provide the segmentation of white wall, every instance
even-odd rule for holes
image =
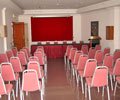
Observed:
[[[82,32],[81,31],[82,35],[82,39],[86,41],[87,43],[88,41],[88,40],[91,35],[91,21],[99,21],[99,35],[102,39],[101,41],[102,49],[106,48],[104,47],[109,47],[113,50],[111,50],[113,53],[114,49],[114,43],[115,39],[113,40],[106,40],[106,26],[112,26],[110,25],[114,26],[114,8],[107,8],[109,9],[104,9],[90,12],[82,13],[81,16],[81,24],[82,28],[81,26]]]

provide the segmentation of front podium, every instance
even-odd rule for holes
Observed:
[[[100,43],[101,37],[97,36],[92,36],[88,39],[90,42],[90,47],[95,47],[96,45],[100,45]]]

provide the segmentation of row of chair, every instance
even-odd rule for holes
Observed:
[[[83,51],[80,51],[75,48],[74,48],[71,46],[69,46],[70,50],[68,56],[67,53],[69,52],[66,52],[65,59],[65,64],[66,64],[68,64],[68,68],[72,70],[73,74],[74,77],[74,75],[76,76],[77,84],[78,86],[79,84],[79,76],[81,80],[82,93],[84,93],[83,77],[86,77],[86,81],[88,82],[89,79],[89,84],[88,84],[90,87],[90,83],[92,79],[93,78],[87,78],[88,77],[92,77],[95,70],[96,66],[103,65],[97,69],[101,69],[101,68],[105,69],[105,67],[102,67],[105,66],[106,66],[110,77],[111,84],[111,88],[113,91],[113,87],[112,78],[113,76],[115,81],[115,76],[118,75],[116,76],[120,75],[120,72],[118,73],[115,72],[119,69],[117,68],[119,68],[120,71],[119,63],[120,63],[118,57],[119,59],[120,54],[118,52],[119,52],[118,50],[114,52],[114,57],[110,55],[110,50],[109,48],[105,48],[104,51],[105,51],[104,54],[101,50],[97,50],[94,54],[96,55],[91,59],[89,55],[90,55],[90,51],[91,49],[89,50],[89,54],[87,55],[84,54]],[[115,86],[117,86],[117,83],[120,78],[116,78],[117,81]],[[106,81],[107,89],[109,91],[108,83]],[[90,100],[90,94],[89,96],[89,100]],[[114,65],[115,62],[115,67],[113,67]],[[96,56],[97,54],[98,52],[98,56]],[[66,63],[66,59],[67,59],[67,63]],[[93,66],[91,67],[87,67],[89,66]],[[109,95],[108,98],[109,99],[110,99]],[[118,60],[116,61],[117,58]],[[119,54],[119,56],[117,55]],[[105,58],[104,56],[105,54]],[[104,61],[103,59],[104,57]],[[116,68],[117,70],[115,70]],[[100,87],[99,85],[98,87]],[[116,55],[118,56],[115,56]],[[87,69],[88,68],[88,71]],[[98,82],[99,84],[99,81]],[[114,93],[115,95],[115,92]]]
[[[21,99],[24,99],[23,91],[29,91],[40,90],[41,92],[41,100],[43,100],[44,90],[45,86],[44,81],[44,75],[48,75],[46,73],[47,71],[47,57],[43,56],[44,54],[44,50],[43,46],[40,52],[40,48],[42,47],[38,47],[39,51],[36,51],[34,55],[35,56],[30,57],[30,53],[29,53],[28,49],[24,48],[22,49],[18,52],[16,48],[13,48],[13,50],[11,50],[16,52],[13,52],[14,56],[10,52],[6,52],[7,55],[9,55],[8,58],[10,60],[3,60],[1,63],[1,80],[7,81],[9,81],[9,84],[7,85],[11,86],[11,90],[12,89],[12,85],[10,84],[10,80],[11,81],[15,80],[16,82],[16,98],[18,95],[18,82],[19,84],[19,89],[20,87],[20,80],[19,73],[22,72],[23,72],[22,85],[22,89],[20,91],[20,95]],[[9,93],[3,92],[5,93],[0,93],[1,95],[5,94],[9,94],[8,97],[9,100],[10,100],[10,91]],[[37,83],[34,84],[32,81],[33,80],[35,80],[36,79]],[[5,57],[4,55],[3,59],[7,59],[6,55]],[[27,66],[27,70],[24,69],[26,68],[22,66]],[[3,85],[4,83],[5,82],[1,81],[2,83]],[[36,76],[37,74],[37,77],[36,78],[33,76]],[[44,66],[45,63],[42,62],[46,62],[46,66],[45,64]],[[41,79],[41,81],[37,81],[40,79]],[[12,90],[13,92],[14,95],[14,90]],[[32,76],[30,75],[35,74]],[[39,83],[38,84],[38,85],[35,84]],[[1,56],[0,58],[2,59]],[[24,82],[26,81],[27,83]],[[44,60],[45,58],[46,60]],[[41,83],[42,81],[42,85]],[[15,56],[17,57],[14,57]],[[12,73],[14,74],[11,74]],[[26,77],[27,76],[29,77]],[[32,85],[34,86],[31,86]],[[6,88],[7,90],[7,87]],[[14,98],[15,100],[15,97]]]

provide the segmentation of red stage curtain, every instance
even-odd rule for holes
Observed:
[[[31,17],[31,25],[32,41],[58,41],[69,40],[73,40],[73,18],[71,17],[58,17],[50,18],[52,17],[48,18],[42,18],[38,17],[40,18]]]

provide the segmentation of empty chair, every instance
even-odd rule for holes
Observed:
[[[77,41],[72,41],[73,44],[77,43],[75,42]]]
[[[0,54],[0,64],[5,62],[9,62],[9,61],[6,54]]]
[[[26,49],[21,49],[20,51],[24,52],[26,59],[27,63],[28,61],[28,57],[29,59],[28,54]]]
[[[111,82],[111,89],[113,90],[112,78],[113,68],[113,58],[110,54],[106,54],[104,58],[103,66],[109,67],[108,68],[108,70]]]
[[[76,80],[77,78],[77,66],[79,59],[79,57],[84,53],[82,51],[78,50],[75,52],[75,56],[73,61],[71,62],[73,67],[73,77],[75,72],[76,75]]]
[[[44,51],[44,47],[42,46],[37,46],[37,49],[43,49]]]
[[[46,42],[46,44],[50,44],[50,42]]]
[[[23,49],[27,49],[26,50],[29,58],[31,55],[28,48],[27,47],[23,47]]]
[[[6,55],[7,55],[9,62],[10,60],[10,58],[13,57],[13,52],[11,51],[6,51]]]
[[[66,49],[66,51],[64,57],[64,63],[66,64],[67,59],[70,53],[70,49],[74,47],[72,45],[68,45]]]
[[[68,59],[70,63],[74,60],[75,53],[77,50],[77,48],[72,48],[70,52],[70,54],[68,58]],[[71,67],[69,66],[68,64],[69,68]],[[71,64],[71,65],[72,65],[73,64]]]
[[[13,69],[15,73],[19,73],[23,71],[25,68],[26,67],[22,67],[20,61],[18,57],[12,57],[10,58],[10,62],[12,65]]]
[[[95,59],[97,60],[97,64],[98,66],[103,64],[103,52],[101,50],[97,50],[95,54]]]
[[[44,73],[47,78],[47,64],[44,57],[43,56],[42,52],[36,52],[35,51],[34,56],[38,57],[40,65],[41,66],[45,67],[44,68]]]
[[[38,78],[42,80],[42,81],[43,93],[44,91],[45,86],[44,83],[45,85],[44,80],[43,69],[40,67],[39,62],[35,61],[30,61],[28,64],[28,68],[26,69],[33,69],[37,71],[38,77]]]
[[[29,57],[29,62],[32,61],[37,61],[39,64],[39,60],[38,57],[34,56],[30,56],[32,57]]]
[[[58,44],[58,42],[54,42],[54,44]]]
[[[94,59],[95,57],[95,52],[96,52],[95,48],[91,48],[89,49],[88,58],[90,59]]]
[[[0,71],[1,69],[1,74],[3,78],[3,80],[8,82],[15,81],[16,81],[16,98],[18,95],[18,81],[20,83],[19,80],[20,82],[19,74],[15,73],[14,72],[13,68],[11,63],[3,63],[2,62],[1,67]],[[19,84],[19,85],[20,85],[21,84]]]
[[[101,50],[101,45],[96,45],[95,48],[96,52],[98,50]]]
[[[11,91],[13,95],[13,99],[15,100],[15,98],[13,86],[12,84],[5,84],[1,75],[0,73],[0,93],[1,97],[3,95],[8,95],[8,100],[12,99],[11,98]]]
[[[93,77],[88,77],[86,78],[85,89],[86,90],[85,93],[85,98],[87,95],[87,86],[88,86],[89,100],[91,100],[91,93],[90,88],[95,87],[103,87],[103,90],[105,86],[107,87],[108,99],[109,100],[110,100],[109,88],[108,83],[108,71],[107,67],[103,66],[99,66],[95,68],[95,71]],[[103,96],[104,94],[104,90],[103,91]]]
[[[16,47],[13,47],[12,50],[14,56],[17,56],[17,52],[18,52]]]
[[[84,43],[84,41],[80,41],[80,43]]]
[[[22,88],[20,92],[21,96],[21,100],[23,99],[24,100],[24,96],[23,91],[27,92],[31,92],[39,90],[41,92],[40,97],[41,95],[41,99],[39,100],[43,100],[43,93],[42,89],[41,80],[40,82],[38,78],[37,71],[35,70],[31,69],[29,70],[25,70],[23,73],[22,84]]]
[[[88,56],[86,55],[81,55],[78,62],[77,69],[78,76],[77,79],[77,87],[79,84],[79,76],[81,76],[81,72],[84,72],[84,70],[86,63],[88,59]],[[84,91],[83,88],[84,90],[83,85],[83,79],[81,78],[82,92],[83,94],[84,92]],[[79,73],[80,71],[80,75]]]
[[[88,54],[88,45],[82,45],[81,50],[82,52],[83,50],[83,54]]]
[[[19,58],[22,66],[27,66],[27,61],[25,55],[23,51],[21,51],[17,53],[17,55]]]
[[[114,64],[119,57],[120,59],[120,50],[116,50],[113,55],[114,62]]]
[[[106,54],[110,54],[110,48],[108,47],[104,49],[104,57]]]

